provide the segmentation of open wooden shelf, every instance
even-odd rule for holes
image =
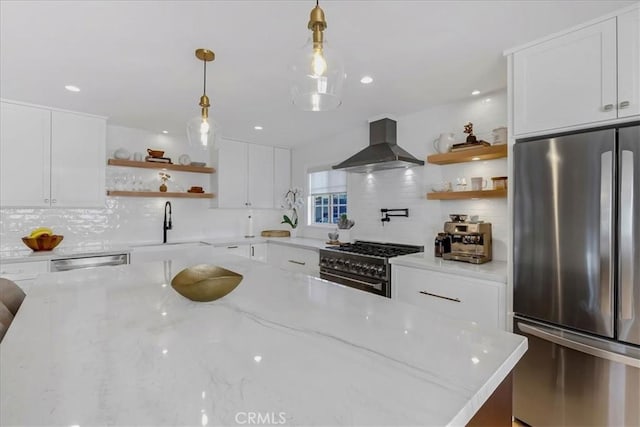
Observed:
[[[162,192],[140,191],[107,191],[108,196],[140,197],[150,197],[173,198],[189,198],[210,199],[215,197],[212,193],[200,193],[178,192]]]
[[[502,198],[507,197],[507,189],[499,189],[495,190],[466,191],[435,192],[427,193],[427,200],[452,200],[473,199],[496,198]]]
[[[429,163],[441,165],[468,162],[476,160],[489,160],[507,157],[508,144],[502,144],[482,147],[441,154],[434,154],[427,157],[427,162]]]
[[[142,161],[137,161],[117,159],[108,159],[108,165],[115,166],[133,167],[138,168],[159,169],[179,171],[211,174],[215,172],[215,169],[211,167],[205,167],[186,165],[181,165],[162,163],[158,163]]]

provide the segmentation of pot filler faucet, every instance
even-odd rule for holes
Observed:
[[[171,230],[172,228],[172,218],[171,220],[172,209],[171,204],[168,200],[165,204],[164,211],[163,232],[163,243],[167,243],[167,230]],[[168,220],[167,217],[167,207],[168,209]]]

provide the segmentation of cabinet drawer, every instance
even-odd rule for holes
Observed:
[[[319,253],[309,249],[305,249],[275,244],[268,244],[268,255],[267,259],[269,264],[284,270],[318,276],[319,274]]]
[[[2,277],[14,281],[33,279],[41,273],[45,273],[49,271],[49,261],[32,261],[34,262],[0,263],[0,277]]]
[[[473,321],[483,326],[503,328],[500,311],[503,309],[500,302],[501,294],[499,287],[491,282],[400,266],[393,266],[393,273],[392,286],[395,290],[394,295],[398,300],[422,307],[428,310],[463,320]]]

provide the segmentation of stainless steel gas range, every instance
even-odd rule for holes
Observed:
[[[354,243],[320,249],[320,277],[334,282],[390,298],[391,294],[391,266],[388,258],[424,251],[424,246],[407,245],[364,241],[357,241]]]

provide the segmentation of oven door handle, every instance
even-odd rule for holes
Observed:
[[[367,282],[355,279],[348,277],[338,275],[326,272],[320,272],[324,275],[330,276],[338,278],[345,280],[347,280],[361,284],[377,289],[376,285],[382,286],[382,282],[373,283],[371,282]]]

